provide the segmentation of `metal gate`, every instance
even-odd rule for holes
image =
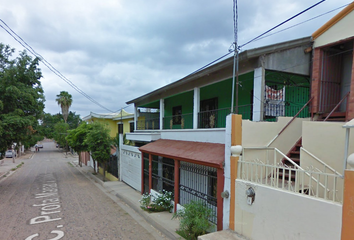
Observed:
[[[180,195],[179,203],[183,206],[184,204],[188,204],[191,200],[197,201],[201,201],[207,205],[212,210],[212,214],[209,219],[210,222],[217,224],[217,200],[216,196],[217,192],[217,170],[218,169],[201,165],[184,162],[181,162],[180,167],[180,183],[179,188],[180,192],[179,197]]]
[[[158,192],[163,190],[171,192],[174,196],[174,160],[169,158],[159,157],[161,156],[152,155],[152,189]],[[144,152],[144,193],[149,192],[149,167],[148,169],[149,163],[149,155]]]
[[[107,172],[118,178],[119,177],[118,172],[118,159],[116,155],[110,155],[110,158],[108,162],[107,163]]]
[[[339,54],[332,51],[327,50],[323,52],[322,61],[321,66],[322,64],[321,74],[320,97],[319,112],[327,113],[331,111],[336,105],[340,101],[341,85],[341,78],[342,58],[342,54]]]

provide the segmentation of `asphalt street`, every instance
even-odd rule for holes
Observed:
[[[57,149],[52,141],[45,141],[40,151],[34,154],[32,158],[21,160],[25,163],[12,174],[4,178],[0,182],[0,239],[7,240],[32,239],[36,240],[53,239],[108,239],[157,239],[146,228],[146,223],[139,223],[135,220],[111,198],[96,186],[74,167],[61,151]]]

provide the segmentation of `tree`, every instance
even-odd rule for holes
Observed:
[[[41,124],[39,127],[39,131],[41,135],[45,136],[50,139],[54,138],[54,125],[60,122],[64,122],[61,114],[56,114],[52,115],[49,113],[45,113],[42,119]],[[75,112],[70,111],[68,115],[67,122],[68,126],[69,124],[69,129],[74,129],[78,127],[82,121],[80,118],[80,115],[76,115]]]
[[[85,140],[90,131],[91,131],[92,125],[85,122],[82,122],[76,129],[70,130],[68,132],[66,139],[70,147],[72,148],[78,153],[79,157],[79,164],[82,168],[81,152],[88,151],[89,151],[89,148],[87,142],[85,142]]]
[[[76,115],[76,113],[71,111],[70,111],[68,115],[67,122],[69,125],[69,129],[74,129],[78,127],[82,122],[82,118],[81,120],[80,115]]]
[[[40,80],[42,74],[38,66],[39,62],[38,58],[33,59],[27,55],[26,51],[21,52],[17,58],[11,60],[12,54],[16,51],[7,45],[0,43],[0,152],[4,153],[7,148],[11,147],[13,143],[17,143],[17,149],[21,144],[28,145],[34,142],[38,137],[36,129],[38,126],[38,120],[43,116],[44,103],[45,99]]]
[[[91,153],[93,160],[103,165],[104,179],[105,181],[105,178],[106,164],[109,159],[110,155],[111,144],[111,140],[109,132],[109,129],[105,127],[102,123],[96,122],[95,122],[91,124],[91,128],[87,135],[85,141],[84,139],[84,144],[87,144],[88,148]]]
[[[45,113],[42,119],[41,118],[41,123],[38,129],[38,130],[40,133],[42,135],[50,139],[55,139],[54,134],[55,134],[54,125],[62,121],[63,123],[62,115],[60,114],[51,115],[50,113]]]
[[[72,101],[72,95],[65,91],[61,91],[60,94],[57,95],[56,101],[61,108],[63,117],[64,119],[65,124],[67,121],[68,116],[69,112],[69,108],[71,107]]]
[[[67,132],[69,128],[69,125],[67,123],[61,122],[59,122],[54,125],[54,138],[55,140],[59,145],[66,146],[66,140]]]

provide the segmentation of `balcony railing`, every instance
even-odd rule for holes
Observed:
[[[164,117],[163,120],[163,129],[192,129],[193,127],[193,113],[188,113],[186,114],[176,115]]]
[[[231,113],[230,108],[222,108],[220,109],[210,110],[206,111],[202,111],[198,113],[198,128],[226,128],[226,116]],[[193,129],[193,113],[188,113],[179,115],[165,116],[163,119],[163,129]],[[160,119],[158,113],[149,114],[145,114],[142,119],[137,120],[137,130],[156,130],[160,129]],[[293,105],[289,106],[285,105],[284,110],[277,116],[265,116],[264,121],[276,121],[277,117],[284,116],[295,116],[296,114],[302,106]],[[242,119],[248,119],[252,120],[253,114],[253,104],[247,104],[238,106],[238,111],[236,111],[236,106],[233,112],[242,115]],[[306,106],[304,110],[300,114],[296,115],[303,118],[310,117],[310,113],[309,106]],[[266,115],[266,111],[265,109],[264,115]]]
[[[245,105],[241,105],[237,107],[238,109],[238,111],[236,111],[236,106],[234,112],[235,113],[242,115],[242,119],[247,119],[251,120],[252,119],[253,111],[252,113],[253,109],[253,105],[251,104],[247,104]]]
[[[160,119],[158,118],[145,118],[147,119],[138,120],[137,123],[137,130],[156,130],[160,129]]]
[[[226,116],[230,114],[230,108],[222,108],[224,109],[219,109],[206,111],[202,111],[198,113],[198,128],[224,128],[226,125]]]

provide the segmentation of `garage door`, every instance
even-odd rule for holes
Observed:
[[[139,191],[141,191],[141,153],[138,149],[137,147],[127,146],[122,145],[121,150],[122,148],[120,166],[121,170],[120,172],[121,180],[129,185],[135,189]]]

